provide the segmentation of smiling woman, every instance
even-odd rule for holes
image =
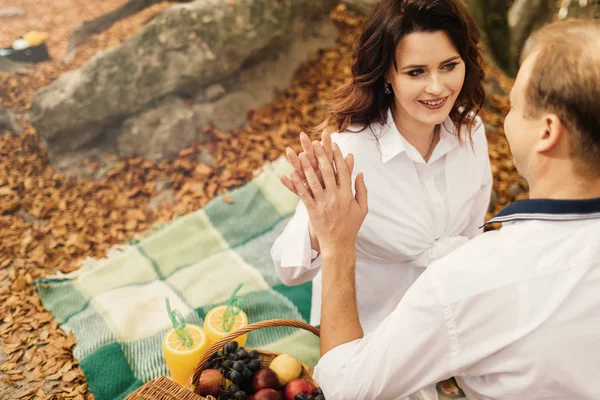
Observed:
[[[479,32],[461,0],[381,0],[366,23],[358,44],[352,69],[353,77],[335,93],[329,105],[329,118],[322,126],[332,125],[337,133],[323,135],[323,147],[331,160],[332,142],[337,144],[345,157],[353,153],[353,179],[362,172],[368,191],[369,211],[356,239],[356,290],[359,319],[365,334],[374,330],[395,308],[409,288],[429,264],[456,249],[478,234],[489,204],[492,181],[485,130],[478,115],[483,99],[481,55],[478,50]],[[272,248],[272,255],[278,275],[285,284],[294,285],[313,280],[311,324],[327,323],[321,320],[321,294],[332,293],[336,287],[322,288],[320,245],[309,223],[306,206],[300,201],[295,215]],[[307,135],[300,135],[303,148],[314,169],[319,170],[311,143]],[[301,180],[306,178],[296,154],[289,148],[287,154]],[[281,176],[281,180],[291,191],[296,192],[288,177]],[[313,183],[312,192],[321,191]]]
[[[395,98],[393,110],[394,120],[399,130],[409,142],[413,145],[424,155],[424,159],[428,159],[432,148],[439,136],[434,133],[430,144],[426,143],[421,132],[425,132],[432,126],[439,126],[449,115],[461,91],[465,78],[465,66],[460,55],[445,32],[441,31],[412,33],[406,36],[399,42],[396,58],[399,65],[392,65],[385,77],[386,85],[390,85]]]

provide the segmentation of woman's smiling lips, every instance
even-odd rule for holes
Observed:
[[[445,104],[449,96],[445,96],[447,97],[429,100],[418,100],[418,102],[428,109],[433,110],[438,110],[442,108]]]

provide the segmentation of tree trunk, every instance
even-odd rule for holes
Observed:
[[[509,52],[515,67],[518,65],[521,51],[528,37],[536,30],[540,28],[545,24],[548,23],[557,12],[557,2],[554,0],[516,0],[510,9],[508,15],[508,21],[511,31],[511,38]]]
[[[509,52],[511,35],[507,17],[508,9],[506,0],[463,0],[466,6],[474,18],[482,33],[482,40],[486,47],[484,51],[488,60],[494,61],[496,65],[510,75],[514,74],[515,69]]]

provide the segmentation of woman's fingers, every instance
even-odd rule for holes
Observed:
[[[283,185],[294,194],[297,195],[299,195],[298,194],[294,187],[292,180],[285,175],[284,174],[280,174],[279,176],[278,174],[278,178]]]
[[[299,157],[302,166],[305,174],[308,185],[316,201],[323,197],[323,189],[320,181],[316,174],[315,170],[313,169],[312,164],[309,158],[306,153],[302,153]]]
[[[308,157],[314,170],[318,169],[318,164],[316,158],[310,138],[303,131],[300,135],[300,141],[304,152]]]
[[[314,142],[313,146],[319,165],[319,166],[326,190],[331,188],[335,189],[337,186],[335,173],[332,165],[331,165],[322,145],[318,142]]]
[[[293,167],[299,175],[299,177],[303,180],[307,179],[306,178],[299,159],[295,151],[289,147],[287,147],[286,150],[286,155]]]
[[[322,145],[325,152],[328,158],[329,162],[329,163],[333,165],[333,152],[331,136],[327,129],[324,129],[322,133]]]
[[[303,181],[295,170],[290,172],[290,177],[293,185],[301,200],[305,205],[307,209],[311,209],[315,205],[314,200],[308,190],[304,185],[304,181]]]

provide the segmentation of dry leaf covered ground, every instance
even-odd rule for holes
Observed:
[[[156,224],[200,208],[217,194],[238,186],[252,178],[253,171],[281,155],[287,145],[298,149],[297,134],[307,126],[316,126],[325,116],[320,107],[330,92],[349,76],[352,44],[357,38],[359,20],[350,17],[341,9],[331,14],[343,31],[338,46],[314,55],[298,72],[294,83],[271,104],[249,114],[251,122],[243,130],[223,132],[207,127],[213,138],[209,143],[184,149],[175,162],[157,164],[133,158],[116,160],[116,167],[100,180],[79,180],[54,172],[49,165],[35,130],[24,121],[24,131],[16,137],[4,132],[0,141],[0,399],[92,399],[83,374],[72,354],[76,338],[61,331],[51,316],[41,306],[31,281],[46,275],[76,270],[84,257],[102,257],[109,247],[141,234]],[[0,74],[0,105],[25,112],[29,107],[33,93],[67,71],[76,68],[97,52],[126,39],[151,17],[172,4],[165,2],[151,7],[115,25],[105,32],[91,38],[79,48],[73,60],[66,64],[62,63],[68,37],[78,23],[111,10],[122,4],[125,0],[63,0],[59,1],[19,0],[18,6],[26,10],[27,16],[2,21],[0,25],[0,47],[9,46],[13,40],[31,30],[46,31],[50,36],[47,43],[53,60],[35,66],[33,72],[25,74]],[[506,111],[506,98],[493,97],[486,116],[497,198],[494,212],[514,199],[519,183],[502,130],[502,117],[496,113]],[[169,181],[175,194],[174,203],[150,209],[149,202],[164,181]],[[216,161],[210,165],[198,161],[208,149]],[[511,84],[494,70],[490,70],[506,88]]]

